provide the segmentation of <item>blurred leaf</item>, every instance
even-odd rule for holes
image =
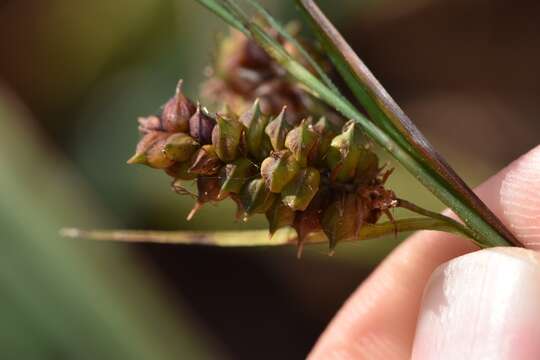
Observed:
[[[0,349],[14,358],[142,359],[215,358],[202,332],[184,313],[167,301],[162,289],[147,269],[130,259],[124,248],[63,240],[57,234],[60,227],[69,224],[104,224],[103,215],[80,179],[68,169],[67,165],[41,138],[21,109],[5,91],[0,91],[0,201],[0,226],[3,240],[0,255],[0,313],[3,320],[0,326]]]

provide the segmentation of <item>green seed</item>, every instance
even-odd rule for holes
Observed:
[[[272,146],[275,151],[279,151],[285,148],[285,140],[288,133],[292,127],[285,119],[286,107],[284,107],[278,116],[269,122],[265,129],[265,132],[268,136],[271,142]]]
[[[226,197],[231,193],[237,194],[241,192],[242,187],[251,175],[253,171],[253,164],[248,158],[239,158],[233,162],[225,165],[220,170],[219,175],[219,179],[221,186],[218,198],[222,199]]]
[[[183,133],[174,133],[168,137],[165,144],[163,148],[163,152],[166,157],[174,161],[181,162],[189,160],[194,153],[197,149],[199,145],[195,140],[188,135]]]
[[[307,121],[301,121],[303,122],[288,133],[285,141],[285,145],[292,153],[297,162],[303,167],[307,166],[307,164],[313,160],[317,153],[317,146],[319,139],[319,135],[309,126]]]
[[[265,213],[272,205],[276,197],[276,195],[272,193],[266,188],[264,180],[261,177],[247,182],[243,187],[240,195],[240,199],[244,214],[244,221],[246,221],[248,217],[255,213]]]
[[[217,123],[213,129],[212,136],[212,144],[214,145],[217,156],[223,161],[227,162],[235,160],[239,152],[239,147],[243,129],[243,125],[238,120],[232,119],[217,115]]]
[[[262,113],[259,104],[258,98],[254,103],[251,109],[246,112],[240,117],[240,121],[246,129],[244,133],[246,146],[250,155],[257,159],[264,159],[270,152],[272,148],[270,140],[266,134],[265,129],[268,123],[269,119],[267,116]]]
[[[312,167],[301,170],[297,176],[283,188],[281,195],[283,203],[292,209],[302,211],[306,209],[319,189],[320,178],[320,174],[318,170]]]
[[[326,156],[326,161],[328,166],[332,172],[332,178],[337,181],[342,182],[346,182],[354,178],[359,160],[363,151],[362,144],[362,137],[360,128],[353,122],[348,122],[344,127],[344,131],[332,140]]]
[[[300,167],[297,161],[293,157],[289,150],[281,150],[283,151],[273,153],[261,163],[261,174],[267,186],[271,192],[280,193],[285,186],[299,173]]]
[[[334,125],[325,117],[323,115],[313,126],[313,130],[319,134],[320,138],[318,148],[318,152],[319,156],[317,160],[320,165],[324,165],[324,160],[322,155],[326,154],[329,148],[333,138],[337,135],[337,132]]]

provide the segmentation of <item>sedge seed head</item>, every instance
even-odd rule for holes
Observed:
[[[134,156],[127,162],[162,169],[173,178],[173,190],[196,197],[195,205],[189,216],[189,220],[206,203],[231,199],[238,205],[237,218],[246,220],[255,214],[266,214],[271,235],[298,239],[300,255],[303,242],[313,239],[327,239],[332,250],[339,241],[358,236],[359,231],[364,224],[377,222],[381,216],[397,204],[395,194],[384,185],[391,172],[380,167],[378,157],[369,146],[359,126],[353,122],[349,122],[319,103],[303,90],[283,76],[284,72],[255,44],[236,33],[222,43],[211,81],[221,83],[221,92],[217,98],[226,104],[220,114],[213,114],[183,95],[181,80],[172,98],[165,103],[161,114],[139,118],[139,130],[142,135]],[[191,194],[184,185],[190,181],[196,182],[197,194]],[[249,80],[239,76],[241,72],[253,74]]]

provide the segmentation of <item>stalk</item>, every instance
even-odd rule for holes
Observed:
[[[270,237],[267,230],[241,231],[194,232],[184,231],[153,231],[131,230],[84,230],[67,228],[60,231],[61,235],[68,238],[82,238],[101,241],[136,242],[147,243],[177,244],[209,246],[234,247],[273,246],[290,245],[297,245],[297,238],[281,237]],[[367,240],[395,234],[424,230],[444,231],[458,235],[468,237],[468,230],[456,222],[452,223],[445,219],[421,218],[411,218],[372,225],[368,223],[362,227],[357,238],[349,238],[341,241],[348,241]],[[329,241],[324,237],[311,237],[303,244],[320,244]]]

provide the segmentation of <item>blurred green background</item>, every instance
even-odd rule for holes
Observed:
[[[223,249],[158,245],[101,243],[61,239],[57,233],[62,226],[152,229],[236,229],[265,227],[262,216],[246,225],[234,223],[232,205],[205,207],[190,224],[184,220],[192,200],[171,194],[166,175],[140,167],[128,167],[125,163],[137,140],[136,117],[154,112],[171,95],[178,79],[184,77],[188,94],[196,96],[205,66],[210,62],[217,32],[225,31],[221,22],[190,0],[48,0],[0,0],[0,240],[0,359],[303,359],[338,307],[388,252],[402,240],[392,238],[340,245],[334,258],[327,257],[325,247],[308,247],[301,262],[295,259],[295,248]],[[468,182],[474,186],[521,153],[539,143],[540,71],[540,5],[537,1],[471,0],[380,0],[319,1],[322,6],[395,98]],[[398,171],[391,184],[399,195],[436,209],[442,206],[402,171]],[[263,2],[284,20],[296,16],[289,0]]]

